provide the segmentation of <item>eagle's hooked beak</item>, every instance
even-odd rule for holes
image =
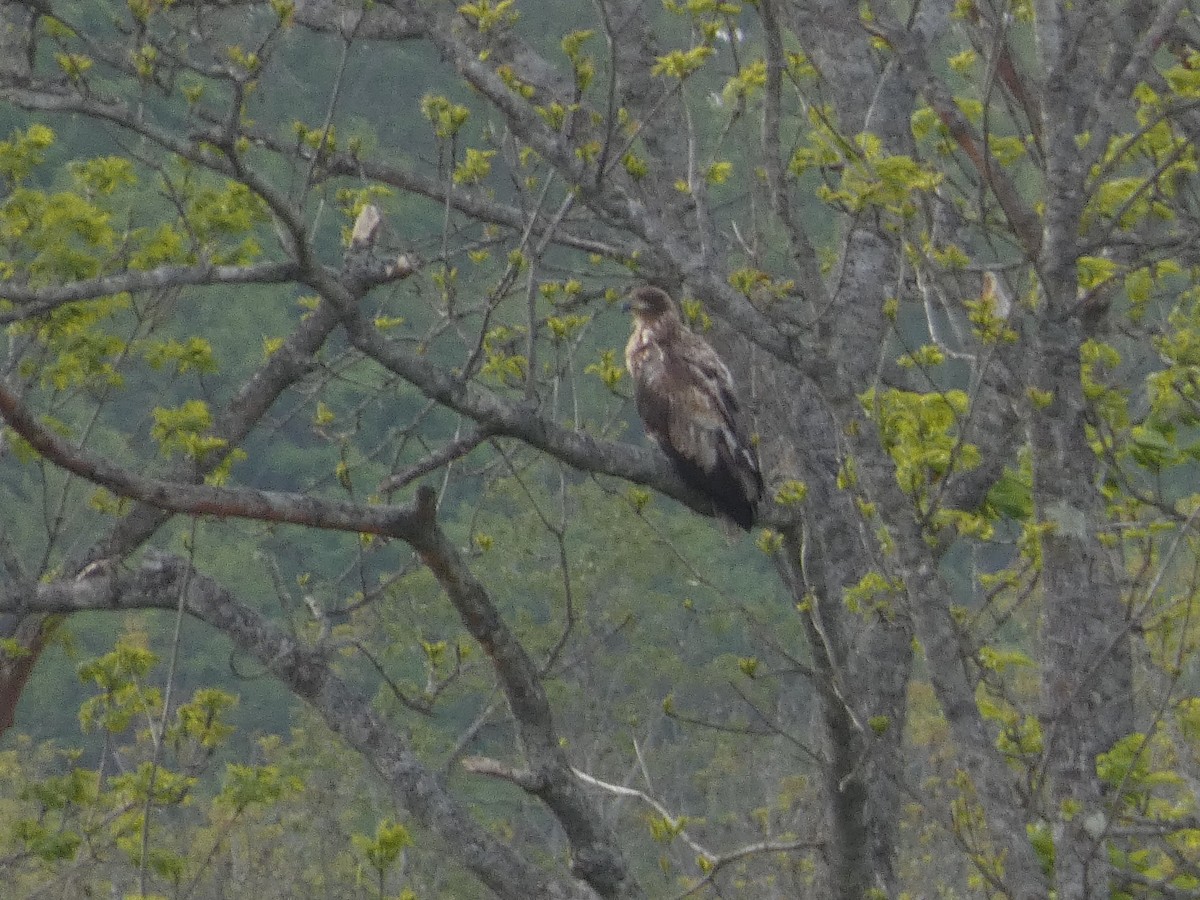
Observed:
[[[632,300],[626,299],[621,305],[622,311],[627,314],[631,312],[633,308]]]

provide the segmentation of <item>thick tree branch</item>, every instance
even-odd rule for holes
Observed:
[[[470,381],[461,380],[418,353],[409,351],[387,337],[357,310],[357,297],[335,278],[320,270],[307,272],[308,283],[341,311],[343,325],[353,346],[421,391],[425,396],[469,418],[494,436],[514,437],[582,471],[615,476],[634,483],[649,486],[708,516],[713,514],[709,498],[685,484],[662,453],[614,442],[600,440],[584,432],[557,425],[545,418],[534,404],[522,401],[509,400]]]
[[[402,737],[387,727],[367,701],[332,672],[324,652],[301,642],[236,599],[214,580],[190,569],[184,560],[151,552],[137,570],[38,585],[34,592],[0,591],[0,612],[62,614],[93,610],[174,609],[182,593],[185,612],[222,632],[243,651],[249,653],[294,693],[316,709],[330,728],[364,757],[386,782],[397,803],[411,812],[421,824],[438,834],[454,857],[499,896],[518,900],[541,896],[558,900],[594,900],[596,893],[575,881],[551,878],[475,821],[469,811],[447,793],[441,780],[421,763]]]
[[[614,837],[575,780],[554,728],[537,668],[497,612],[494,603],[437,524],[432,490],[423,489],[414,502],[404,507],[355,507],[351,504],[327,503],[298,495],[162,483],[135,477],[85,457],[30,421],[24,411],[13,405],[7,386],[0,386],[0,412],[14,429],[53,462],[124,495],[182,512],[243,517],[400,537],[412,545],[444,589],[468,630],[492,660],[508,701],[531,772],[530,790],[554,812],[571,842],[574,871],[606,897],[640,896],[640,890],[630,877]],[[71,612],[47,602],[23,611]]]
[[[34,15],[33,11],[15,0],[0,0],[0,83],[8,80],[23,81],[29,78],[32,68],[34,47],[33,43]]]
[[[141,476],[74,447],[38,422],[8,383],[0,381],[0,414],[13,430],[50,462],[88,481],[106,488],[119,496],[137,500],[161,509],[184,514],[244,518],[301,525],[342,531],[400,537],[410,536],[425,525],[414,503],[403,506],[374,506],[321,499],[302,494],[200,485]]]
[[[762,125],[762,152],[770,202],[773,210],[787,230],[792,245],[792,258],[797,267],[802,292],[807,300],[818,309],[826,307],[829,301],[817,254],[807,229],[798,219],[788,195],[781,141],[781,128],[783,79],[786,63],[783,39],[777,5],[781,0],[761,0],[758,7],[764,30],[766,73]]]
[[[405,537],[447,593],[465,626],[491,660],[505,694],[517,730],[526,765],[526,773],[518,783],[550,808],[566,833],[571,847],[572,871],[607,897],[641,896],[641,890],[633,880],[611,829],[576,777],[559,740],[537,666],[498,613],[495,604],[436,522],[432,520],[424,530]]]
[[[185,286],[201,286],[286,283],[295,279],[300,270],[296,264],[289,262],[264,262],[247,266],[211,265],[181,266],[164,266],[145,271],[131,271],[59,285],[32,287],[8,280],[0,281],[0,298],[18,305],[15,310],[0,312],[0,325],[45,314],[62,305],[124,292],[137,292]]]
[[[400,41],[420,37],[420,30],[408,17],[384,4],[365,4],[361,6],[349,6],[336,0],[295,0],[295,19],[297,23],[311,30],[321,32],[335,32],[343,35],[352,33],[359,40]],[[197,5],[204,5],[202,0],[184,0]],[[264,5],[261,0],[245,0],[260,6]],[[222,2],[232,4],[232,0],[222,0]]]
[[[176,483],[138,476],[72,447],[35,420],[8,384],[0,383],[0,413],[13,429],[49,461],[109,490],[160,508],[187,514],[248,518],[401,538],[411,544],[448,594],[469,631],[492,660],[501,681],[521,737],[522,747],[538,783],[534,792],[552,809],[569,837],[576,872],[606,896],[634,896],[640,893],[600,816],[576,784],[558,740],[536,666],[497,613],[486,592],[437,525],[433,515],[432,492],[421,490],[416,501],[403,507],[361,505],[286,493]]]
[[[314,355],[339,323],[336,313],[328,303],[324,303],[303,319],[291,335],[235,393],[224,410],[216,415],[210,434],[232,447],[238,447],[284,390],[308,372]],[[139,546],[170,518],[173,512],[145,503],[138,503],[101,538],[80,554],[66,561],[63,569],[72,576],[98,560],[123,558]],[[8,728],[25,682],[40,654],[44,635],[57,621],[38,614],[19,621],[0,623],[4,637],[14,637],[31,652],[12,659],[0,659],[0,734]],[[197,481],[219,464],[220,456],[214,453],[203,460],[182,463],[174,468],[178,480]]]
[[[225,410],[216,416],[210,433],[231,448],[240,446],[255,426],[284,391],[310,370],[314,355],[338,325],[338,317],[331,304],[323,303],[301,322],[280,348],[243,384],[230,400]],[[96,559],[121,558],[142,544],[174,512],[146,503],[137,505],[115,524],[111,532],[89,549],[82,557],[68,566],[68,571],[76,571]],[[213,453],[203,460],[176,467],[173,480],[195,482],[211,471],[220,463],[220,455]]]

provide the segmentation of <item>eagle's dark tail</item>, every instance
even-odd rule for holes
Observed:
[[[738,471],[731,467],[725,459],[720,459],[715,471],[706,472],[693,462],[678,455],[668,448],[664,448],[681,477],[690,485],[710,498],[717,516],[730,521],[747,532],[753,529],[755,517],[755,508],[764,491],[761,475],[756,467]]]
[[[710,480],[708,491],[713,500],[714,507],[718,514],[726,517],[747,532],[753,528],[756,513],[755,505],[761,494],[761,481],[759,491],[752,497],[747,495],[744,486],[738,478],[729,476],[726,472],[720,470],[717,477]]]

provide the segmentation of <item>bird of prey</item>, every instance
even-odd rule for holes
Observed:
[[[747,430],[730,371],[712,347],[683,323],[679,308],[667,293],[653,286],[639,286],[631,292],[629,305],[634,317],[634,328],[625,350],[626,365],[634,383],[637,408],[646,431],[670,459],[683,480],[711,498],[716,515],[749,531],[753,525],[756,505],[763,495],[764,485],[755,450]]]

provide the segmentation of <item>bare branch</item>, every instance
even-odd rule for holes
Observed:
[[[416,480],[456,460],[466,456],[479,445],[491,437],[486,428],[476,428],[469,433],[458,438],[423,459],[401,471],[386,478],[380,485],[378,489],[380,493],[387,493],[404,487]]]
[[[688,890],[676,896],[675,900],[680,900],[697,894],[714,881],[722,869],[733,863],[749,857],[775,853],[794,853],[798,851],[823,851],[827,848],[824,842],[808,840],[781,841],[763,841],[747,845],[728,852],[711,859],[705,876]]]
[[[669,827],[697,854],[710,862],[720,857],[698,843],[682,825],[686,821],[686,817],[674,815],[663,805],[648,794],[638,789],[605,781],[574,768],[573,773],[584,783],[608,793],[624,797],[637,799],[652,809],[665,820]]]

